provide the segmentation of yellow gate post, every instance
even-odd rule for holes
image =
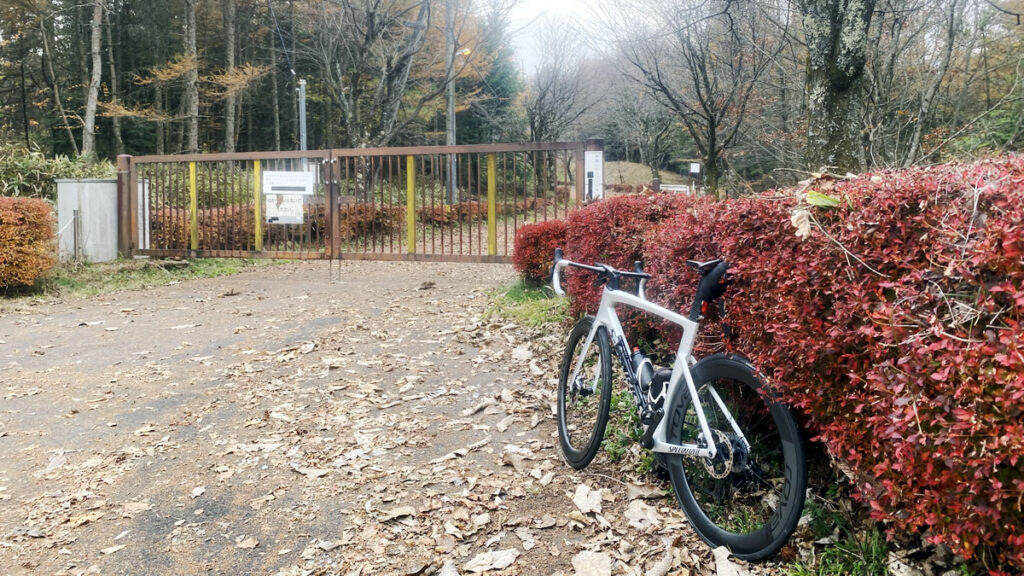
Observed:
[[[254,186],[254,249],[258,251],[263,251],[263,232],[262,228],[263,218],[262,213],[261,190],[262,186],[261,177],[261,164],[260,160],[253,160]]]
[[[497,255],[497,240],[496,236],[497,232],[496,211],[496,155],[490,152],[487,156],[487,163],[488,175],[487,179],[488,193],[488,254],[492,256]]]
[[[198,250],[199,246],[198,227],[198,196],[197,185],[196,162],[189,162],[189,177],[190,209],[191,213],[190,220],[190,244],[191,250]]]
[[[409,154],[406,159],[407,181],[407,209],[406,213],[407,223],[407,246],[409,255],[416,253],[415,202],[415,157]]]

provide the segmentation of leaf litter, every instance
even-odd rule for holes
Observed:
[[[467,287],[449,293],[449,280],[460,274],[439,266],[431,269],[448,277],[434,290],[386,289],[360,307],[340,298],[296,313],[299,317],[344,318],[343,324],[285,345],[261,347],[251,340],[234,355],[189,364],[189,372],[154,351],[118,373],[118,385],[98,386],[100,427],[108,436],[82,453],[65,453],[38,469],[45,487],[17,503],[16,522],[2,524],[0,553],[21,564],[69,551],[53,571],[85,574],[91,566],[110,572],[117,557],[148,547],[186,564],[200,550],[235,550],[228,567],[274,574],[715,574],[713,555],[691,531],[664,487],[600,456],[588,471],[573,471],[560,457],[552,410],[562,335],[484,318],[487,290]],[[247,334],[273,333],[285,321],[246,309]],[[125,418],[116,406],[145,405],[174,402],[167,412],[140,410],[141,419]],[[219,325],[212,316],[168,323],[171,330],[206,329]],[[128,383],[144,383],[146,392],[128,392]],[[508,278],[482,266],[480,276]],[[129,339],[132,324],[116,334]],[[755,566],[752,575],[771,572]]]

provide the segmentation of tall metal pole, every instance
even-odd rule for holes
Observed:
[[[301,152],[307,150],[307,138],[306,115],[306,80],[300,79],[298,83],[299,115],[300,148]]]
[[[446,127],[446,146],[456,146],[455,90],[454,77],[454,63],[456,47],[455,28],[455,0],[446,0],[446,21],[445,28],[446,50],[446,69],[448,73]],[[449,173],[448,184],[448,204],[455,204],[457,200],[457,162],[455,153],[448,153],[448,169]]]

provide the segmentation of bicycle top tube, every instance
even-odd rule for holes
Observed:
[[[699,321],[706,311],[707,306],[722,296],[729,281],[725,276],[730,264],[720,259],[715,259],[707,262],[687,261],[686,264],[697,271],[700,276],[694,301],[690,309],[689,319],[695,322]],[[562,248],[556,248],[552,273],[552,285],[556,295],[565,296],[560,284],[560,271],[569,266],[593,271],[599,274],[599,280],[605,282],[609,290],[620,290],[619,279],[623,277],[638,279],[637,296],[646,301],[644,290],[646,282],[651,276],[643,272],[642,263],[638,261],[634,263],[634,271],[618,270],[608,265],[597,263],[592,266],[566,260]]]

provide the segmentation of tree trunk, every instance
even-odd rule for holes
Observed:
[[[165,121],[159,118],[156,123],[155,137],[156,141],[156,155],[163,155],[165,152]],[[164,110],[163,97],[163,89],[160,84],[156,84],[155,89],[155,108],[158,114]]]
[[[95,123],[102,69],[101,37],[102,27],[103,5],[102,0],[94,0],[91,24],[91,39],[90,43],[91,59],[91,75],[87,90],[86,105],[82,142],[82,156],[90,163],[94,162],[96,154],[95,137]]]
[[[222,0],[224,27],[226,34],[225,43],[227,74],[233,73],[235,67],[235,46],[236,42],[235,25],[235,5],[234,0]],[[236,103],[236,98],[233,93],[226,98],[225,105],[225,130],[224,151],[230,153],[235,151],[236,133],[235,127]]]
[[[273,136],[274,150],[281,151],[281,125],[280,118],[277,68],[278,66],[276,47],[276,39],[272,30],[271,33],[270,52],[271,68],[270,72],[271,78],[271,99],[273,126]]]
[[[941,54],[940,61],[934,72],[930,83],[922,95],[917,119],[903,167],[911,167],[921,153],[921,142],[924,130],[932,115],[932,102],[949,68],[954,44],[961,25],[961,7],[958,0],[950,0],[947,16],[947,33],[945,50]]]
[[[26,148],[30,148],[31,144],[29,128],[30,128],[30,123],[28,111],[28,103],[26,85],[25,63],[24,65],[25,58],[23,56],[20,62],[20,84],[21,100],[23,119],[23,124],[25,143]]]
[[[876,0],[799,0],[804,32],[808,48],[806,87],[808,119],[808,136],[805,158],[807,166],[814,170],[824,167],[841,171],[857,171],[864,165],[863,150],[861,145],[863,77],[867,52],[868,32]]]
[[[726,191],[720,188],[720,183],[721,171],[716,162],[705,164],[704,169],[704,186],[707,194],[719,199],[725,199],[726,195]]]
[[[105,14],[107,29],[108,57],[110,76],[111,102],[116,105],[119,101],[119,92],[117,72],[111,22],[110,19],[110,12],[108,9]],[[113,126],[113,134],[115,146],[115,154],[120,155],[124,154],[124,146],[121,127],[121,118],[118,114],[114,114],[112,118]]]
[[[186,152],[195,153],[199,152],[198,137],[198,118],[199,114],[198,91],[198,64],[196,44],[196,0],[185,0],[186,11],[185,18],[185,41],[186,55],[194,61],[194,66],[186,73],[187,133]]]
[[[42,37],[44,56],[54,96],[55,103],[67,134],[70,143],[76,157],[79,153],[78,145],[68,121],[66,112],[62,104],[59,87],[53,66],[53,61],[49,46],[48,35],[45,24],[45,19],[41,17],[39,21]]]

